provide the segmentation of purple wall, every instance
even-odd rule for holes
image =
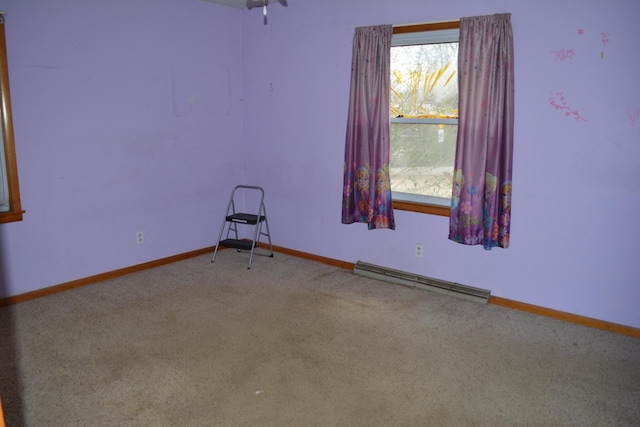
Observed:
[[[310,1],[292,0],[288,8],[270,7],[268,27],[262,25],[257,14],[244,14],[245,140],[255,148],[246,154],[248,179],[267,186],[271,230],[277,245],[351,262],[359,260],[491,290],[492,295],[640,328],[640,229],[634,225],[640,203],[640,55],[637,44],[640,39],[640,3],[635,0],[568,2],[549,0],[530,2],[500,0],[429,2],[428,8],[423,0],[344,0]],[[353,31],[355,26],[425,22],[504,12],[512,13],[516,59],[516,112],[512,240],[510,249],[486,251],[479,247],[467,247],[448,241],[448,218],[396,211],[397,231],[368,231],[364,225],[341,225],[340,214],[344,141]],[[569,107],[587,121],[578,120],[551,105],[550,97],[560,104],[556,92],[562,92]],[[414,258],[414,245],[423,242],[425,258]]]
[[[3,295],[14,295],[213,245],[230,187],[242,179],[242,94],[241,11],[192,0],[97,1],[93,0],[23,0],[0,2],[0,9],[7,11],[6,30],[15,133],[24,222],[0,225]],[[143,230],[146,243],[138,245],[134,236],[137,230]]]
[[[25,221],[0,225],[0,246],[6,295],[14,295],[140,263],[213,245],[232,185],[243,182],[265,186],[272,237],[276,245],[350,262],[364,261],[492,290],[492,295],[640,328],[640,229],[632,222],[640,204],[640,54],[638,50],[640,5],[636,0],[578,2],[500,0],[431,2],[420,0],[290,0],[288,8],[269,6],[269,26],[262,25],[261,10],[241,11],[195,0],[132,1],[56,0],[0,0],[0,8],[8,12],[6,25],[17,152]],[[356,26],[426,22],[502,12],[512,12],[516,54],[516,107],[512,243],[508,250],[467,247],[447,241],[448,218],[396,211],[397,231],[368,231],[364,225],[340,225],[343,155],[353,30]],[[584,122],[551,105],[560,91]],[[414,244],[424,243],[425,258],[414,258]],[[134,232],[144,230],[146,243],[137,246]]]

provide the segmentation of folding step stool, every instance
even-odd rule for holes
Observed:
[[[266,211],[264,203],[264,191],[261,187],[245,185],[237,185],[232,190],[224,220],[223,220],[215,250],[211,262],[214,262],[219,247],[222,246],[230,248],[235,248],[237,252],[246,251],[250,251],[250,255],[247,268],[250,269],[254,254],[259,255],[273,257],[273,249],[271,241]],[[248,195],[251,191],[257,199],[257,191],[260,195],[258,212],[256,214],[244,213],[237,213],[235,206],[235,198],[244,195]],[[238,232],[238,225],[248,225],[254,227],[252,240],[243,239],[239,239]],[[269,245],[270,254],[259,253],[255,252],[255,248],[259,246],[259,240],[261,236],[267,237]],[[266,229],[266,233],[262,231],[263,223]],[[226,228],[226,234],[224,240],[222,238]]]

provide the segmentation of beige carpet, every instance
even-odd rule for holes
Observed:
[[[255,257],[251,271],[246,269],[247,256],[225,249],[212,265],[207,255],[1,309],[3,323],[0,386],[8,426],[564,426],[640,426],[640,340],[491,305],[484,305],[426,291],[410,289],[357,276],[346,270],[278,253],[273,258]]]

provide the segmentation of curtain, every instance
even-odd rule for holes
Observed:
[[[462,18],[460,22],[459,55],[458,59],[459,75],[459,116],[450,219],[449,239],[465,245],[482,245],[488,250],[495,246],[505,248],[509,246],[510,233],[514,107],[513,44],[510,14]]]
[[[390,86],[390,55],[392,32],[392,25],[355,28],[353,43],[350,97],[346,132],[342,211],[342,224],[367,223],[369,229],[395,229],[389,175],[390,149],[390,117],[389,108]]]

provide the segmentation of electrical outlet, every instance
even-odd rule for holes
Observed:
[[[423,245],[419,243],[418,242],[415,246],[415,257],[420,258],[424,257],[423,256]]]
[[[137,233],[136,231],[136,238],[137,244],[141,244],[144,243],[144,236],[142,231],[138,231]]]

